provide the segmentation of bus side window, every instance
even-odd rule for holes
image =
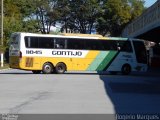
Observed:
[[[65,47],[61,44],[59,44],[59,48],[62,49]]]
[[[65,47],[65,42],[66,44],[65,39],[56,39],[54,40],[55,42],[54,41],[55,45],[54,48],[59,49],[64,49]]]
[[[53,48],[54,43],[53,42],[52,38],[46,37],[38,37],[39,39],[39,48],[44,48],[45,49],[49,48]]]
[[[65,47],[61,44],[55,44],[55,48],[59,49],[63,49]]]
[[[123,52],[133,52],[132,47],[130,41],[118,41],[117,45],[117,49]]]
[[[25,38],[25,42],[26,48],[38,48],[38,37],[32,37],[26,36]]]
[[[106,50],[117,50],[117,46],[116,41],[112,40],[104,40],[102,41],[103,49]]]
[[[72,39],[74,38],[68,38],[67,41],[68,42],[67,45],[67,49],[76,49],[74,50],[79,49],[84,49],[84,40],[78,39],[74,39],[76,38]]]
[[[55,48],[59,48],[59,44],[55,44]]]

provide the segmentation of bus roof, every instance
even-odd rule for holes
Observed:
[[[116,37],[106,37],[106,39],[113,40],[128,40],[128,38]]]
[[[102,35],[98,35],[84,34],[60,34],[56,35],[52,34],[47,34],[33,33],[20,32],[16,32],[11,34],[21,34],[25,36],[33,36],[48,37],[55,37],[70,38],[83,38],[90,39],[88,38],[95,39],[100,39],[104,37]]]
[[[103,38],[103,36],[98,34],[84,34],[76,33],[78,34],[72,33],[63,33],[60,35],[67,36],[73,36],[86,37],[96,37]]]
[[[112,40],[128,40],[128,38],[116,37],[103,37],[102,35],[96,34],[85,34],[75,33],[77,34],[73,33],[63,33],[60,35],[67,36],[72,36],[85,37],[97,37],[101,39],[105,39],[109,40],[107,39]]]
[[[103,37],[102,35],[96,34],[83,34],[77,33],[79,34],[75,33],[63,33],[58,35],[48,34],[33,33],[21,32],[16,32],[11,34],[23,34],[27,36],[39,36],[54,37],[60,37],[65,38],[63,37],[72,38],[85,38],[90,39],[88,38],[96,39],[111,40],[128,40],[128,38],[116,37]]]

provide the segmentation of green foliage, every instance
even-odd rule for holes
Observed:
[[[3,22],[4,26],[4,46],[6,46],[7,48],[9,38],[12,32],[21,31],[22,29],[22,22],[21,24],[22,19],[22,15],[19,10],[19,9],[15,3],[14,4],[14,0],[5,0],[4,3],[4,24]]]
[[[59,0],[59,6],[63,7],[63,10],[61,10],[62,16],[60,21],[61,21],[63,25],[62,28],[63,31],[68,32],[67,29],[71,30],[69,31],[72,32],[89,33],[91,33],[91,31],[95,24],[100,11],[100,1],[98,0],[78,0],[80,1],[74,0],[69,0],[71,1],[63,0]]]
[[[105,35],[108,33],[109,34],[112,36],[118,36],[120,35],[122,30],[126,25],[127,24],[134,19],[140,15],[141,15],[144,9],[144,5],[143,7],[144,2],[139,0],[107,0],[107,1],[104,5],[104,9],[103,7],[104,12],[102,13],[100,18],[98,19],[97,30],[100,34]]]
[[[144,13],[145,8],[144,7],[144,3],[146,3],[142,0],[131,0],[129,1],[131,4],[131,9],[132,7],[131,12],[132,20],[136,18],[142,14],[143,11]]]
[[[52,25],[53,27],[58,19],[59,19],[60,15],[59,10],[57,10],[58,6],[57,5],[58,0],[35,0],[34,6],[36,6],[35,11],[33,14],[37,17],[36,18],[38,25],[38,29],[42,32],[40,33],[46,34],[50,33],[50,29]]]
[[[38,20],[30,19],[32,20],[27,20],[22,22],[23,24],[23,30],[24,32],[28,32],[33,33],[38,32],[39,27],[37,21]]]
[[[68,28],[71,32],[91,33],[91,30],[96,28],[98,33],[104,35],[109,34],[112,36],[119,36],[123,28],[130,22],[137,17],[143,12],[144,8],[144,0],[4,0],[4,42],[5,48],[8,44],[8,40],[12,32],[40,32],[45,34],[50,33],[50,28],[58,22],[60,22],[62,26],[62,30],[67,32]]]

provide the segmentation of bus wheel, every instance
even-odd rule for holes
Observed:
[[[63,74],[66,70],[66,65],[63,63],[58,63],[55,68],[56,72],[56,73],[61,74]]]
[[[125,75],[126,75],[130,74],[131,70],[131,66],[128,64],[124,64],[121,69],[122,74]]]
[[[50,63],[46,63],[43,65],[42,72],[45,74],[49,74],[53,72],[53,65]]]
[[[32,73],[35,74],[40,74],[41,72],[41,70],[32,70]]]

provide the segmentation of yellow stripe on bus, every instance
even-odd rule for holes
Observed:
[[[20,62],[17,61],[17,64],[19,64],[18,67],[19,69],[34,70],[42,70],[43,66],[43,64],[47,62],[51,62],[55,67],[58,62],[62,62],[66,64],[67,68],[67,70],[87,70],[87,69],[92,63],[100,52],[101,51],[89,51],[85,58],[71,58],[55,57],[35,57],[33,58],[35,59],[31,59],[34,57],[28,57],[23,56],[20,61]],[[10,65],[14,68],[15,66],[14,64],[14,67],[11,61]],[[16,57],[17,60],[19,59],[20,58]],[[14,59],[13,61],[15,61]],[[16,66],[17,68],[17,65]]]
[[[89,52],[85,58],[74,58],[72,59],[73,61],[72,60],[73,68],[71,69],[76,70],[87,70],[87,69],[91,64],[99,53],[99,51],[89,51]]]

